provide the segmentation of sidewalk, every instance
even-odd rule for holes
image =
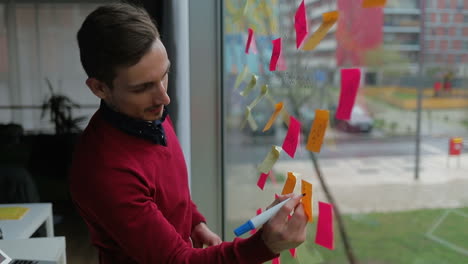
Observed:
[[[447,169],[447,155],[427,155],[422,157],[420,178],[418,181],[414,180],[414,156],[396,157],[381,157],[319,160],[320,166],[327,182],[342,212],[342,213],[384,212],[409,210],[425,208],[451,208],[468,206],[468,153],[460,157],[460,167],[457,167],[457,157],[451,157]],[[227,168],[227,205],[230,212],[237,212],[236,215],[227,215],[232,220],[249,218],[258,207],[264,207],[271,202],[275,193],[280,193],[283,183],[274,184],[268,179],[263,192],[256,185],[257,177],[254,164],[238,165]],[[319,201],[326,201],[323,191],[313,169],[311,161],[296,161],[278,161],[274,168],[276,174],[285,175],[287,171],[293,171],[299,173],[314,185],[314,206]],[[296,193],[300,193],[300,181],[297,182]]]

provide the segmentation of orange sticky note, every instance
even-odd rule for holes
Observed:
[[[315,118],[310,131],[307,142],[306,149],[312,152],[316,152],[316,153],[320,152],[326,130],[328,125],[329,117],[329,111],[327,110],[323,110],[317,109],[315,112]]]
[[[338,19],[339,15],[339,11],[331,11],[333,12],[328,12],[323,14],[322,17],[322,23],[321,25],[306,42],[303,47],[303,50],[310,51],[308,50],[313,50],[327,34],[331,27],[335,24]]]
[[[283,104],[284,103],[280,102],[275,105],[275,110],[274,112],[265,126],[263,130],[263,132],[264,132],[270,129],[280,112],[283,108]]]
[[[296,183],[296,177],[292,172],[288,172],[288,176],[284,186],[281,194],[284,195],[288,194],[293,193]]]
[[[362,7],[365,8],[383,7],[385,6],[387,1],[385,0],[364,0],[362,3]]]
[[[302,198],[301,203],[303,204],[305,213],[306,213],[309,222],[313,222],[312,209],[312,184],[304,180],[302,180],[301,183],[301,193],[305,194],[306,195]]]

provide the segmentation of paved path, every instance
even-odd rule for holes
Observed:
[[[418,181],[414,180],[414,156],[335,159],[321,160],[322,170],[340,208],[343,213],[378,212],[400,211],[424,208],[451,208],[468,206],[468,153],[459,158],[461,167],[457,167],[457,158],[451,157],[447,168],[447,155],[427,155],[422,157],[422,170]],[[227,219],[231,221],[239,221],[247,219],[255,212],[258,207],[264,207],[272,201],[274,194],[281,192],[282,183],[274,184],[268,180],[263,192],[256,185],[257,173],[253,164],[227,166],[227,200],[228,212],[236,212],[227,215]],[[274,169],[277,174],[284,174],[291,170],[301,174],[314,185],[314,205],[319,200],[325,201],[324,194],[319,182],[316,178],[310,161],[293,161],[280,161],[275,165]]]

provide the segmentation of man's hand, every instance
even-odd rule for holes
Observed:
[[[211,231],[205,223],[201,223],[194,227],[194,228],[192,232],[191,237],[194,248],[202,248],[204,244],[205,245],[209,247],[210,246],[214,246],[222,243],[222,241],[218,235]]]
[[[305,214],[304,209],[299,200],[304,196],[300,195],[284,195],[275,200],[270,207],[292,196],[292,199],[285,204],[278,212],[276,215],[271,218],[268,222],[263,225],[263,230],[262,237],[266,245],[273,253],[277,254],[284,250],[297,247],[305,241],[306,237],[307,217]],[[288,215],[294,210],[292,217],[288,221]]]

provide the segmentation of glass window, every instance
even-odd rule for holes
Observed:
[[[466,258],[468,227],[468,177],[468,160],[466,144],[461,146],[458,138],[468,139],[468,70],[467,41],[463,42],[464,52],[441,49],[440,40],[450,43],[459,36],[451,36],[442,27],[438,28],[432,23],[419,24],[417,16],[401,14],[383,14],[370,9],[363,9],[347,0],[338,0],[335,6],[316,1],[307,13],[309,21],[319,21],[323,12],[337,10],[341,11],[339,23],[329,31],[327,38],[311,51],[297,50],[294,26],[294,17],[299,1],[268,0],[263,4],[253,4],[243,13],[244,1],[224,0],[223,31],[223,103],[224,131],[225,234],[227,241],[234,237],[232,230],[256,214],[257,208],[265,208],[282,189],[288,172],[295,172],[314,185],[314,222],[309,225],[307,242],[298,249],[300,263],[348,263],[338,226],[335,221],[336,251],[330,251],[314,243],[319,215],[318,201],[330,202],[320,176],[335,200],[334,207],[339,208],[355,257],[363,263],[463,263]],[[267,132],[261,132],[273,112],[276,102],[283,102],[287,113],[301,122],[301,136],[296,154],[293,159],[283,151],[271,170],[263,190],[256,186],[261,173],[258,168],[273,146],[282,146],[288,128],[281,115]],[[357,68],[361,70],[361,83],[349,120],[336,119],[336,111],[339,104],[341,84],[340,71],[344,68]],[[310,130],[316,118],[315,113],[317,109],[329,110],[330,120],[320,153],[311,153],[305,148]],[[270,71],[269,66],[272,53],[272,40],[282,37],[284,71]],[[409,26],[417,23],[417,27],[425,26],[420,32],[431,35],[429,39],[417,32],[383,31],[384,26]],[[258,53],[245,54],[248,27],[254,29]],[[419,9],[419,1],[388,1],[388,8]],[[255,87],[246,97],[238,93],[246,89],[253,74],[259,77]],[[262,98],[259,104],[252,108],[250,125],[246,118],[246,108],[257,98]],[[299,263],[287,251],[281,254],[281,263]],[[248,69],[239,87],[234,86],[244,69]],[[261,97],[262,85],[268,85],[268,97]],[[420,45],[420,39],[434,41],[434,45]],[[443,31],[444,36],[435,36],[438,30]],[[310,36],[318,25],[310,29]],[[296,191],[301,191],[299,180]],[[462,156],[456,155],[461,148]]]

